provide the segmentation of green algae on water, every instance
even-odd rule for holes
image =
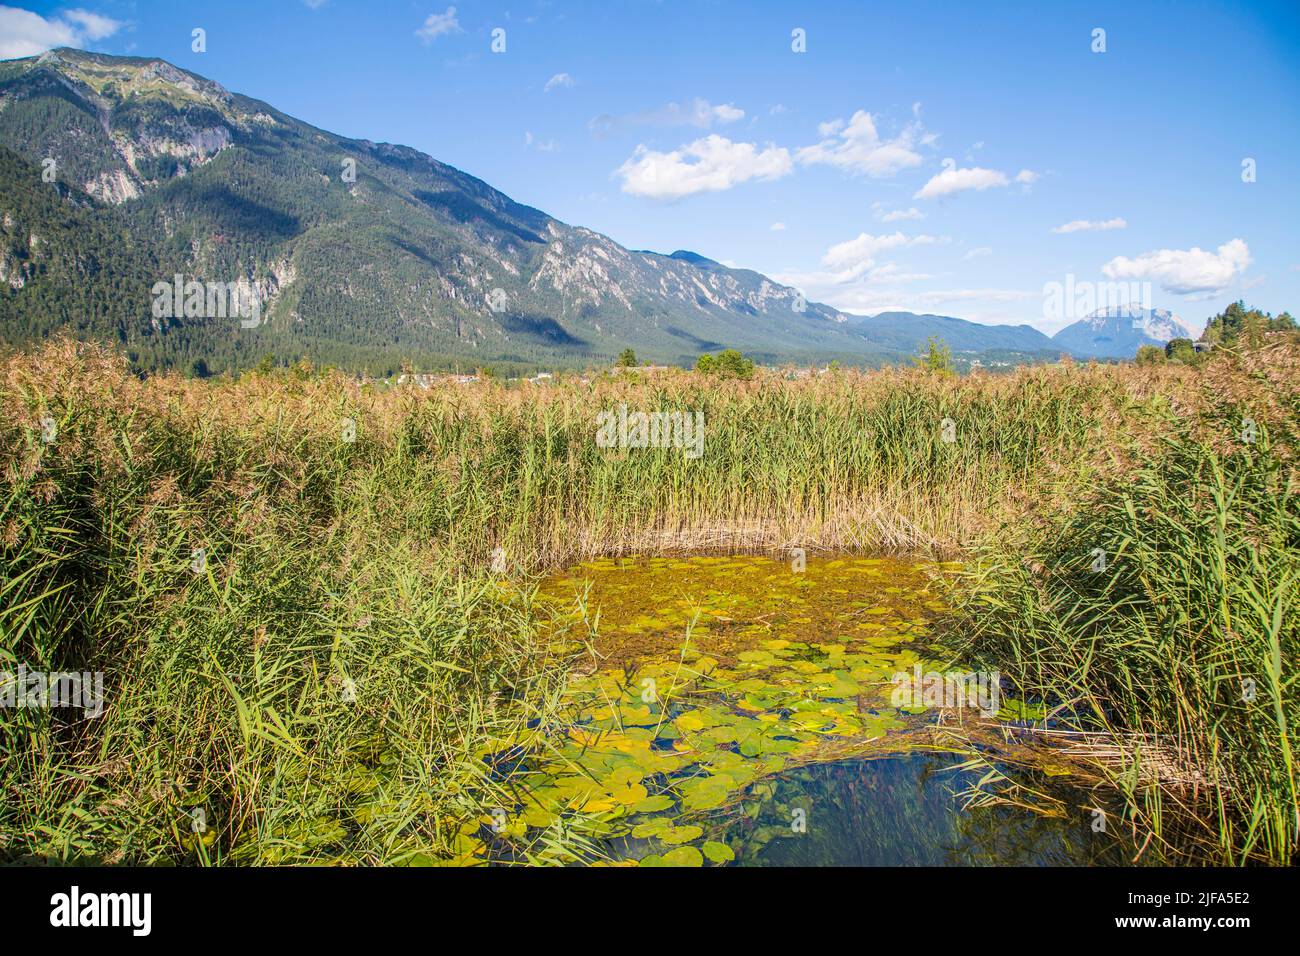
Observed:
[[[554,653],[575,656],[578,664],[565,692],[564,721],[537,725],[482,754],[490,766],[503,767],[519,802],[484,814],[477,847],[468,841],[461,861],[536,860],[547,845],[546,830],[579,834],[596,850],[592,858],[649,865],[724,865],[735,856],[725,844],[703,839],[702,815],[735,803],[757,782],[797,766],[907,747],[905,717],[889,703],[892,676],[920,664],[927,669],[941,666],[923,657],[931,619],[944,609],[941,576],[955,566],[884,558],[812,559],[798,572],[791,563],[764,557],[605,558],[587,562],[542,583],[537,599],[550,612],[544,634]]]

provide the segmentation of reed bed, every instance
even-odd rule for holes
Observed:
[[[509,785],[482,761],[483,748],[554,712],[568,666],[541,645],[527,583],[546,570],[594,555],[710,549],[893,552],[977,557],[984,602],[963,608],[959,632],[974,638],[969,653],[999,667],[1028,694],[1069,702],[1080,729],[1174,734],[1189,757],[1211,760],[1233,796],[1214,796],[1233,858],[1283,858],[1294,841],[1294,777],[1289,761],[1295,631],[1285,598],[1297,556],[1292,478],[1296,396],[1272,370],[1295,355],[1290,345],[1261,366],[1228,357],[1205,370],[1064,365],[956,378],[915,369],[724,382],[691,372],[564,379],[545,387],[496,383],[393,388],[305,370],[211,381],[133,377],[115,355],[66,340],[0,362],[0,669],[103,670],[105,713],[85,720],[58,710],[0,709],[0,855],[21,861],[418,863],[457,859],[463,835]],[[704,455],[694,460],[678,449],[600,448],[594,439],[598,412],[617,408],[704,413]],[[1085,611],[1062,602],[1057,583],[1085,543],[1125,555]],[[1214,415],[1232,416],[1254,407],[1264,440],[1240,456],[1216,439]],[[1260,707],[1219,715],[1227,680],[1255,675]],[[537,861],[564,862],[581,834],[556,833]],[[1115,496],[1134,485],[1140,504],[1166,508],[1157,518]],[[1153,791],[1133,786],[1132,801],[1150,821]],[[1129,653],[1140,620],[1144,664]],[[1260,616],[1283,610],[1278,628]],[[1204,815],[1200,794],[1184,802]]]
[[[996,542],[982,545],[964,610],[964,655],[1002,670],[1023,695],[1048,706],[1062,729],[1065,749],[1105,769],[1113,785],[1126,795],[1126,822],[1149,833],[1157,846],[1221,864],[1290,863],[1300,834],[1293,740],[1300,716],[1295,689],[1300,623],[1296,615],[1300,572],[1300,516],[1295,458],[1300,378],[1278,372],[1295,371],[1293,345],[1280,344],[1248,356],[1224,355],[1192,384],[1201,392],[1170,413],[1152,438],[1129,449],[1123,469],[1100,479],[1072,508],[1056,514],[1041,526],[1008,524]]]

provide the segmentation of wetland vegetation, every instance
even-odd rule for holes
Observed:
[[[97,348],[58,341],[0,364],[0,670],[103,671],[103,713],[26,707],[0,708],[0,854],[9,861],[140,863],[940,863],[1291,862],[1298,834],[1294,765],[1296,592],[1300,531],[1295,492],[1300,350],[1283,336],[1251,350],[1220,349],[1196,366],[1053,365],[961,378],[918,369],[723,379],[699,372],[617,373],[520,388],[497,382],[396,389],[307,368],[202,381],[131,375],[121,360]],[[893,675],[915,666],[1000,673],[998,712],[892,704]],[[704,450],[597,446],[597,415],[617,407],[704,415]],[[1093,809],[1110,821],[1099,839]]]

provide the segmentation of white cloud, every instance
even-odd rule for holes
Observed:
[[[881,285],[896,285],[932,279],[933,275],[904,272],[895,262],[889,262],[873,268],[866,274],[864,281],[868,284]]]
[[[1039,298],[1042,292],[1003,288],[964,288],[918,291],[905,288],[910,284],[932,280],[935,276],[908,270],[892,261],[877,263],[876,259],[885,251],[950,242],[949,237],[928,235],[909,236],[897,232],[883,235],[862,234],[855,238],[831,247],[821,261],[826,270],[817,272],[776,274],[774,278],[801,290],[809,298],[848,312],[871,314],[891,310],[920,311],[939,310],[976,321],[1002,322],[1015,319],[1006,306]],[[992,251],[982,247],[967,254],[969,258]]]
[[[876,214],[879,221],[886,223],[898,221],[911,220],[919,220],[925,218],[925,214],[914,207],[904,210],[895,210]]]
[[[963,257],[964,260],[971,260],[983,256],[991,255],[993,251],[991,247],[984,246],[970,249]]]
[[[799,289],[811,298],[846,309],[864,307],[869,299],[874,304],[881,285],[894,285],[931,278],[925,275],[905,273],[893,262],[878,264],[876,260],[881,253],[890,250],[949,241],[945,238],[926,235],[908,236],[896,231],[892,234],[872,235],[865,233],[829,248],[822,260],[823,270],[808,272],[787,272],[772,275],[776,280]]]
[[[544,93],[548,93],[557,88],[569,88],[574,86],[574,81],[570,74],[566,72],[553,75],[546,83],[544,87]]]
[[[745,116],[745,111],[731,104],[721,104],[712,107],[712,115],[718,122],[728,123],[737,121],[741,119]]]
[[[421,27],[415,31],[415,35],[426,45],[430,44],[434,39],[447,34],[462,31],[456,16],[456,7],[449,6],[445,12],[440,14],[435,13],[428,16]]]
[[[63,18],[77,25],[80,31],[88,39],[93,41],[106,38],[117,32],[122,26],[121,22],[105,16],[81,9],[75,9],[63,14]]]
[[[116,33],[124,25],[119,21],[81,9],[75,9],[49,20],[33,12],[6,6],[0,6],[0,60],[38,55],[56,47],[81,47],[90,42],[104,39]]]
[[[990,288],[977,289],[936,290],[920,293],[916,297],[917,301],[926,304],[935,304],[966,301],[1006,302],[1022,301],[1042,296],[1040,292]]]
[[[802,289],[826,290],[826,295],[835,288],[864,281],[902,281],[893,262],[877,268],[877,257],[884,251],[949,241],[945,238],[926,235],[908,236],[898,231],[892,234],[872,235],[865,232],[854,238],[831,246],[822,259],[823,271],[777,275],[778,280]]]
[[[775,222],[771,224],[770,229],[772,231],[784,231],[786,227],[785,223],[781,222]]]
[[[701,97],[686,103],[670,103],[654,109],[618,116],[603,114],[592,119],[587,126],[596,134],[607,134],[619,128],[642,126],[690,126],[706,129],[714,125],[736,122],[746,115],[744,110],[732,104],[713,104]]]
[[[715,133],[669,152],[657,152],[639,144],[632,156],[615,171],[622,179],[622,192],[662,200],[674,200],[700,192],[725,190],[752,179],[773,180],[792,172],[793,166],[788,150],[770,145],[763,149],[754,144],[733,142]]]
[[[811,299],[822,301],[847,311],[878,310],[897,305],[897,292],[884,292],[885,288],[932,279],[931,275],[909,271],[892,261],[878,263],[880,256],[888,251],[949,242],[949,237],[926,235],[908,236],[898,231],[891,234],[872,235],[864,232],[854,238],[830,247],[822,259],[820,271],[773,275],[777,280],[800,289]]]
[[[908,236],[900,232],[875,236],[863,232],[856,238],[831,246],[823,258],[823,264],[834,269],[855,269],[872,264],[876,254],[881,250],[913,245],[934,243],[935,238],[927,235]]]
[[[539,151],[546,152],[553,152],[558,150],[558,146],[553,139],[543,140],[539,140],[535,139],[531,131],[525,131],[525,147],[535,146]]]
[[[920,199],[934,199],[959,192],[972,190],[980,191],[993,187],[1003,187],[1008,185],[1008,180],[1005,174],[995,170],[978,167],[960,168],[953,166],[931,178],[913,197]]]
[[[1066,234],[1081,231],[1107,231],[1127,228],[1127,223],[1125,219],[1117,217],[1105,221],[1075,220],[1054,228],[1050,231],[1055,234]]]
[[[1217,293],[1226,288],[1236,276],[1247,268],[1252,260],[1246,242],[1238,238],[1222,245],[1213,253],[1194,247],[1189,250],[1157,250],[1134,258],[1116,257],[1103,266],[1104,275],[1113,279],[1158,281],[1164,291],[1177,294]]]
[[[846,124],[840,118],[820,124],[818,130],[823,139],[818,144],[798,149],[796,155],[799,162],[806,165],[824,164],[877,178],[893,175],[904,169],[920,165],[923,158],[914,150],[922,130],[919,122],[912,122],[891,140],[881,140],[872,115],[863,110],[857,110]]]
[[[1042,293],[1009,289],[960,289],[919,292],[864,283],[831,289],[821,294],[804,290],[806,295],[846,312],[870,315],[886,311],[900,311],[923,312],[937,309],[947,314],[957,313],[967,320],[992,324],[1014,320],[1014,316],[999,308],[980,308],[979,304],[1012,303],[1038,298]],[[907,280],[929,278],[923,276],[904,276]]]
[[[1028,169],[1021,169],[1015,177],[1015,182],[1026,185],[1030,185],[1038,180],[1040,174]]]

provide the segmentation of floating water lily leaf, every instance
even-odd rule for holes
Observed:
[[[558,818],[556,814],[544,807],[534,805],[526,808],[520,815],[520,819],[529,826],[544,828],[551,826]]]
[[[703,675],[708,675],[715,671],[718,667],[719,663],[714,657],[703,656],[695,660],[693,664],[694,669],[699,673]]]
[[[807,711],[792,714],[790,719],[792,723],[805,728],[815,730],[827,725],[829,721],[827,716],[819,711]]]
[[[703,856],[699,850],[691,846],[680,846],[662,855],[663,865],[675,867],[703,867]]]
[[[620,717],[624,726],[652,726],[658,722],[659,717],[652,712],[650,706],[631,706],[623,705],[620,710]]]
[[[627,763],[616,768],[605,778],[605,782],[612,787],[625,787],[639,783],[646,774],[638,767]]]
[[[1017,700],[1005,700],[997,715],[998,720],[1006,722],[1033,721],[1045,720],[1047,712],[1047,708],[1041,705],[1035,705]]]
[[[634,807],[647,798],[647,790],[645,786],[639,783],[615,787],[611,792],[613,797],[619,804],[627,806]]]
[[[679,730],[687,733],[700,730],[706,726],[706,722],[703,715],[697,710],[692,710],[678,715],[675,719],[675,724]]]
[[[683,808],[689,810],[703,810],[712,809],[722,804],[737,785],[735,779],[727,775],[719,774],[712,776],[691,778],[680,783],[679,788],[682,795]]]
[[[704,833],[701,827],[693,825],[671,826],[656,835],[661,841],[670,845],[684,844],[696,839]]]
[[[658,836],[672,827],[672,821],[665,817],[657,817],[639,824],[632,829],[631,834],[634,838],[649,838]]]
[[[735,855],[729,846],[723,843],[715,841],[706,841],[702,847],[702,853],[706,858],[715,863],[723,863],[735,860]]]
[[[841,746],[827,747],[827,739],[868,742],[902,725],[888,704],[890,677],[923,659],[904,645],[924,630],[926,613],[943,607],[925,587],[935,567],[880,559],[811,560],[806,575],[791,575],[786,562],[741,556],[698,559],[636,558],[592,561],[541,586],[540,599],[558,604],[552,643],[584,655],[591,641],[608,667],[570,681],[559,717],[483,748],[492,766],[529,794],[516,818],[527,826],[545,827],[564,817],[591,839],[623,835],[685,843],[702,836],[698,827],[672,823],[672,811],[709,811],[725,805],[768,775],[843,752]],[[683,847],[644,858],[642,865],[700,865],[703,858],[695,848]],[[706,854],[711,863],[731,862],[735,855],[726,844],[710,840]],[[648,705],[642,696],[647,678],[656,681],[658,699]],[[589,591],[580,607],[574,593]],[[460,853],[480,852],[466,844]]]
[[[667,809],[673,806],[675,801],[672,797],[666,794],[660,794],[652,796],[648,796],[632,806],[633,812],[640,813],[648,813],[655,812]]]

